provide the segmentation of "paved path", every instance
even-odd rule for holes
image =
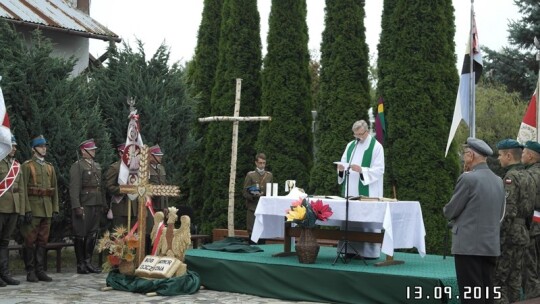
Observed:
[[[256,304],[263,303],[309,303],[307,302],[288,302],[280,300],[226,292],[221,292],[203,289],[192,295],[184,295],[172,297],[167,297],[159,296],[149,297],[145,295],[127,292],[113,290],[109,291],[101,291],[105,284],[106,273],[100,274],[94,274],[82,275],[73,272],[53,273],[47,273],[53,278],[53,282],[48,282],[31,283],[26,281],[25,275],[21,274],[14,275],[14,279],[21,280],[21,284],[17,286],[9,286],[0,288],[0,304],[23,303],[34,303],[47,304],[70,303],[76,304],[81,303],[135,303],[139,304],[150,303],[158,303],[162,304],[171,303],[200,303],[213,304],[252,303]]]

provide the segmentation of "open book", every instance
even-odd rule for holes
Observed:
[[[147,255],[139,266],[135,271],[135,275],[140,277],[151,278],[170,278],[174,276],[178,276],[184,274],[186,271],[186,265],[176,258],[172,257],[162,256],[163,257],[157,256]]]

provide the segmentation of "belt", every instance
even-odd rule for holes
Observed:
[[[41,197],[45,196],[52,197],[54,194],[54,188],[43,188],[33,187],[29,187],[28,190],[28,194],[32,196],[37,196]]]
[[[514,224],[518,224],[525,225],[526,223],[525,219],[521,218],[515,218],[513,222]]]

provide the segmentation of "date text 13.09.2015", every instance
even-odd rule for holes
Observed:
[[[464,286],[464,292],[461,296],[457,291],[453,294],[452,286],[435,286],[432,291],[427,291],[421,286],[407,286],[406,291],[406,300],[427,300],[431,299],[435,300],[446,299],[450,300],[454,297],[457,299],[463,299],[467,300],[476,299],[501,299],[500,287],[496,286],[492,288],[486,288],[475,286],[476,287]]]

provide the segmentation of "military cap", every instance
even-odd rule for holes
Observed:
[[[11,144],[13,145],[17,145],[16,139],[14,135],[12,135],[11,138]]]
[[[37,146],[42,146],[47,144],[47,142],[43,135],[40,135],[31,140],[31,144],[32,148],[36,147]]]
[[[525,145],[525,148],[535,151],[535,152],[540,153],[540,144],[538,142],[534,141],[527,141]]]
[[[491,156],[493,153],[492,149],[491,149],[487,143],[480,139],[469,137],[467,140],[467,146],[476,152],[484,156]]]
[[[157,156],[161,156],[164,155],[164,154],[161,149],[159,145],[157,144],[149,148],[149,152],[153,155]]]
[[[116,147],[116,150],[119,152],[123,152],[125,148],[126,145],[123,143],[122,144],[118,144]]]
[[[92,150],[97,149],[97,146],[95,144],[94,139],[90,139],[83,141],[79,146],[80,149],[88,150]]]
[[[523,148],[523,144],[522,146],[517,140],[511,139],[504,139],[497,143],[497,149],[501,150],[508,149]]]

